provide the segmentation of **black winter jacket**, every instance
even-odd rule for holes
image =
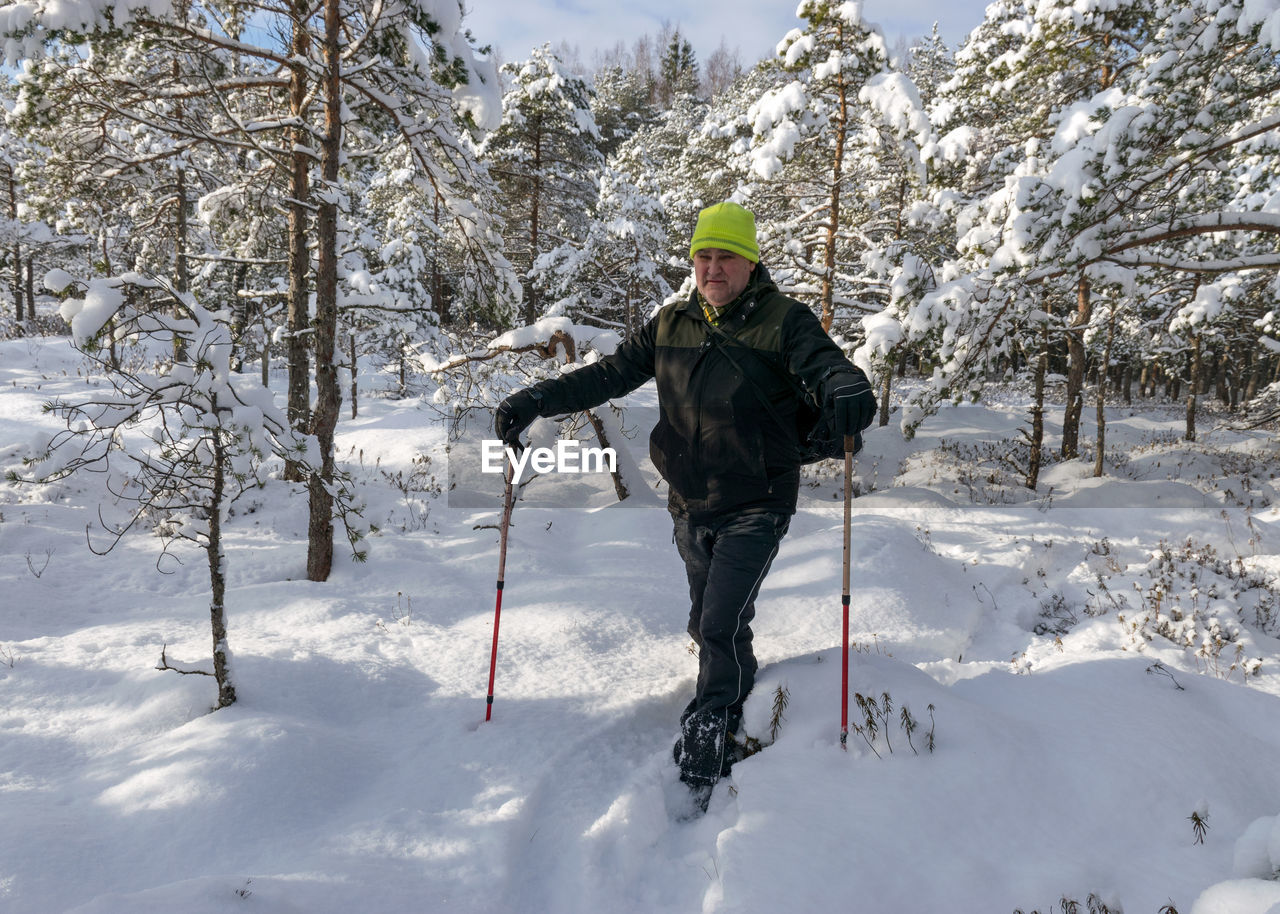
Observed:
[[[541,415],[549,417],[590,408],[627,393],[656,377],[660,416],[650,436],[650,458],[669,485],[669,508],[674,514],[700,519],[730,511],[795,512],[798,493],[800,461],[796,392],[776,370],[785,369],[822,403],[833,389],[866,376],[843,355],[808,307],[781,294],[761,263],[756,269],[742,302],[719,328],[754,349],[754,354],[718,337],[703,315],[695,290],[686,302],[666,306],[637,333],[600,361],[533,387]],[[766,391],[773,408],[772,415],[761,403],[760,390]],[[772,371],[757,356],[773,363]]]

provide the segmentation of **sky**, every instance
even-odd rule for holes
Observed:
[[[694,4],[677,3],[672,0],[650,0],[643,4],[623,4],[613,0],[468,0],[466,22],[480,45],[491,44],[502,62],[523,59],[532,48],[548,42],[556,46],[562,40],[580,48],[583,62],[591,63],[594,51],[612,48],[620,41],[629,46],[638,36],[656,35],[666,21],[679,28],[691,41],[698,61],[704,61],[724,42],[730,50],[737,49],[745,65],[771,54],[778,41],[801,22],[794,16],[798,0],[707,0]],[[865,0],[864,17],[881,28],[891,45],[900,37],[911,38],[929,33],[935,20],[944,39],[954,47],[981,21],[988,0]]]

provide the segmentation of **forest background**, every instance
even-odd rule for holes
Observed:
[[[1270,418],[1280,364],[1274,309],[1280,264],[1280,5],[1274,0],[1171,0],[1112,3],[998,0],[958,49],[934,34],[890,47],[853,4],[804,0],[774,56],[746,66],[724,46],[700,62],[677,27],[614,49],[587,68],[546,46],[502,66],[468,31],[462,7],[451,0],[289,3],[10,0],[0,6],[5,66],[0,154],[0,267],[8,288],[2,335],[66,332],[98,362],[112,393],[50,406],[69,420],[31,465],[38,479],[111,466],[139,485],[122,532],[142,517],[209,550],[215,609],[219,603],[220,517],[274,455],[310,493],[308,577],[324,581],[332,567],[336,518],[358,559],[362,532],[332,443],[342,410],[360,410],[352,365],[372,357],[396,372],[404,393],[429,374],[437,407],[460,435],[512,388],[608,352],[665,301],[688,293],[687,237],[700,207],[733,198],[756,211],[763,259],[783,291],[810,303],[834,337],[866,367],[880,391],[881,426],[895,420],[907,437],[941,404],[977,399],[988,381],[1022,377],[1035,393],[1022,437],[1007,455],[1032,491],[1047,460],[1076,458],[1090,445],[1103,473],[1105,399],[1146,395],[1186,401],[1186,438],[1194,441],[1199,398],[1215,396],[1250,423]],[[1046,390],[1064,404],[1060,453],[1044,452]],[[279,363],[289,372],[286,408],[261,395]],[[608,408],[585,417],[605,444],[618,421]],[[1081,441],[1086,399],[1098,406],[1092,444]],[[895,379],[923,379],[899,396]]]

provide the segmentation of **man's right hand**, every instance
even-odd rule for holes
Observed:
[[[524,389],[514,393],[502,401],[497,408],[495,415],[495,432],[502,441],[517,454],[524,449],[519,437],[533,421],[540,416],[540,395],[528,389]]]

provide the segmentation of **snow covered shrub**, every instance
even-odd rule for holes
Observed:
[[[421,454],[412,459],[412,465],[408,471],[379,469],[382,478],[393,486],[402,497],[406,511],[406,517],[399,527],[400,531],[416,531],[424,528],[430,509],[430,500],[439,496],[444,489],[432,469],[431,455]]]
[[[360,488],[362,493],[361,514],[370,518],[383,518],[369,525],[371,533],[380,533],[384,527],[401,532],[419,531],[426,528],[432,501],[444,493],[444,485],[436,474],[431,455],[419,454],[411,458],[409,469],[389,469],[383,466],[381,456],[367,465],[364,450],[354,447],[345,455],[351,484]],[[388,492],[387,486],[399,496],[398,500]]]
[[[1212,545],[1188,539],[1176,545],[1162,540],[1155,549],[1127,562],[1108,538],[1094,542],[1083,559],[1059,585],[1050,585],[1038,571],[1040,591],[1029,576],[1023,581],[1039,599],[1039,611],[1027,624],[1038,635],[1060,638],[1095,619],[1114,619],[1119,625],[1120,648],[1141,651],[1158,639],[1184,650],[1199,670],[1229,679],[1238,669],[1244,679],[1259,674],[1262,661],[1254,656],[1253,632],[1274,636],[1280,629],[1280,582],[1243,557],[1225,558]]]
[[[910,457],[904,462],[899,474],[906,484],[918,484],[949,491],[945,494],[964,495],[973,504],[1022,504],[1037,497],[1025,485],[1030,458],[1030,446],[1026,441],[998,440],[972,442],[942,439],[937,448]],[[1046,451],[1042,458],[1047,466],[1055,459]]]
[[[0,341],[9,340],[32,336],[58,336],[67,334],[69,329],[67,323],[56,313],[37,313],[34,317],[26,318],[20,323],[8,315],[0,315]]]
[[[1227,504],[1251,510],[1261,510],[1272,505],[1277,491],[1274,449],[1270,443],[1256,440],[1215,445],[1203,442],[1190,445],[1175,433],[1158,432],[1140,444],[1129,448],[1127,458],[1112,465],[1117,475],[1137,480],[1166,479],[1183,482]]]
[[[1280,589],[1263,575],[1248,570],[1243,559],[1224,560],[1212,546],[1187,540],[1177,548],[1162,541],[1141,573],[1132,585],[1142,600],[1141,608],[1133,615],[1117,614],[1130,644],[1140,647],[1159,636],[1193,653],[1198,667],[1227,679],[1238,669],[1245,678],[1259,673],[1262,659],[1245,657],[1247,634],[1240,625],[1250,612],[1263,633],[1272,634]]]
[[[832,497],[843,498],[844,459],[826,459],[800,467],[801,485],[810,489],[819,489],[834,483],[837,487]],[[871,493],[879,488],[880,458],[863,456],[854,460],[851,493],[854,499]]]
[[[1079,619],[1071,605],[1060,591],[1055,591],[1048,597],[1041,601],[1039,618],[1032,630],[1038,635],[1052,634],[1062,635],[1067,633],[1078,624]]]

